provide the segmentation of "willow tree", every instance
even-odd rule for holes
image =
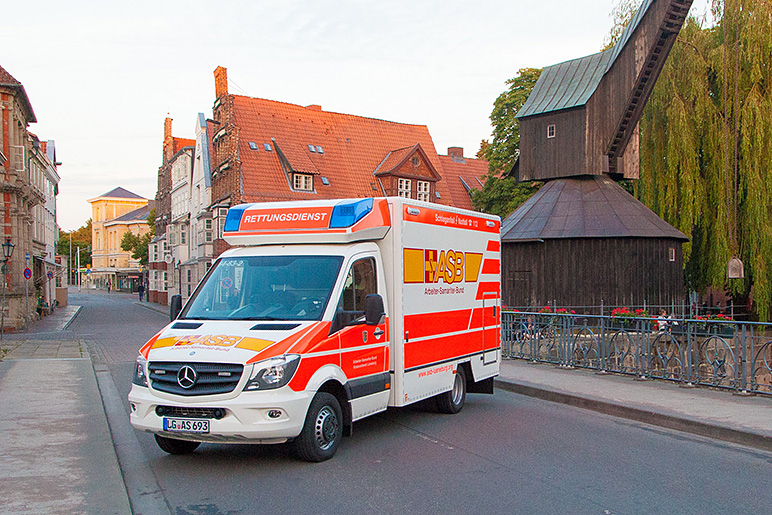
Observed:
[[[728,288],[737,299],[752,293],[759,319],[769,320],[772,301],[772,198],[767,189],[772,181],[772,5],[766,0],[714,0],[712,7],[716,26],[703,28],[691,17],[683,27],[648,102],[640,123],[641,178],[636,185],[638,198],[691,239],[684,249],[688,287],[701,291],[710,286],[720,289]],[[745,278],[726,281],[726,264],[733,256],[741,258],[745,266]]]

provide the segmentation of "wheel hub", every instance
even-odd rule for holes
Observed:
[[[320,410],[316,420],[315,431],[316,440],[321,450],[328,450],[334,443],[338,428],[338,421],[335,413],[329,406],[325,406]]]

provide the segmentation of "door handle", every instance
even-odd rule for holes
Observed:
[[[373,336],[379,337],[384,334],[384,331],[381,329],[376,329],[373,334],[375,335]]]

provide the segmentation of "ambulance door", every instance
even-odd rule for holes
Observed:
[[[500,344],[500,301],[499,294],[495,292],[487,292],[483,294],[482,338],[483,354],[483,365],[489,365],[497,362],[497,353],[495,350],[499,348]]]
[[[348,270],[336,311],[333,330],[339,329],[341,356],[341,367],[348,380],[346,387],[351,401],[353,421],[386,408],[388,401],[389,384],[388,357],[387,317],[383,316],[377,325],[366,325],[364,318],[367,295],[384,295],[378,288],[379,271],[375,255],[366,255],[355,259]]]

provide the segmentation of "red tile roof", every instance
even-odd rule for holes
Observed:
[[[0,85],[19,86],[22,84],[17,80],[0,65]]]
[[[373,190],[374,172],[390,152],[419,144],[436,170],[441,171],[440,160],[426,126],[396,123],[382,120],[319,110],[318,106],[307,107],[269,100],[234,95],[235,125],[239,127],[239,152],[244,180],[244,191],[247,202],[279,200],[308,199],[309,193],[297,192],[290,189],[275,148],[276,143],[295,171],[316,174],[328,178],[330,185],[324,185],[321,180],[315,179],[315,198],[369,197],[380,193]],[[437,190],[441,196],[440,203],[450,204],[451,195],[444,181],[438,181]],[[263,144],[270,144],[273,151],[266,151]],[[251,149],[248,142],[255,142],[257,150]],[[314,151],[310,150],[309,145],[313,145]]]
[[[176,154],[180,149],[187,147],[195,147],[196,142],[195,139],[190,139],[173,137],[173,149],[172,154]]]
[[[473,209],[468,189],[481,189],[485,182],[488,172],[488,162],[481,159],[465,158],[461,158],[454,156],[441,156],[439,158],[442,165],[442,173],[450,193],[453,205],[465,209]]]

